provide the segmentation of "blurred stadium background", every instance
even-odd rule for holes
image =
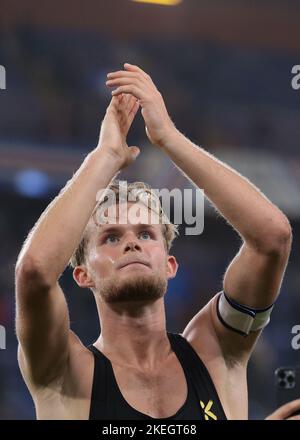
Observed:
[[[34,419],[34,408],[17,366],[17,345],[14,330],[14,264],[25,237],[42,212],[76,170],[87,153],[96,146],[101,121],[111,95],[105,86],[105,73],[121,68],[126,61],[139,65],[150,74],[163,95],[170,113],[178,128],[195,142],[233,166],[252,181],[288,215],[294,231],[293,249],[280,296],[271,321],[257,345],[249,367],[250,418],[258,419],[266,416],[275,407],[273,371],[277,366],[299,364],[300,351],[291,349],[292,327],[300,322],[300,223],[300,92],[291,88],[292,66],[300,63],[300,2],[291,0],[225,0],[184,0],[173,7],[139,3],[128,0],[103,0],[50,2],[2,0],[0,8],[0,64],[6,68],[6,90],[0,90],[0,324],[6,327],[6,350],[0,350],[0,419]],[[181,332],[188,321],[221,287],[223,273],[239,247],[240,241],[236,233],[206,204],[204,233],[199,236],[181,236],[174,245],[174,252],[180,264],[178,276],[170,283],[166,300],[168,327],[170,331]],[[130,133],[129,143],[141,146],[142,153],[137,162],[120,175],[122,179],[147,181],[155,188],[187,188],[192,187],[169,160],[147,142],[142,119],[139,115]],[[68,269],[60,280],[70,306],[72,328],[86,344],[93,342],[99,331],[95,306],[90,292],[77,288]]]

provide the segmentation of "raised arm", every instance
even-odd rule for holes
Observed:
[[[126,136],[139,106],[135,99],[129,96],[121,96],[112,99],[102,123],[99,144],[85,159],[81,166],[43,213],[29,234],[19,255],[16,266],[16,329],[19,342],[19,361],[22,372],[28,385],[34,388],[48,384],[62,376],[66,370],[72,336],[69,331],[69,319],[66,301],[58,280],[78,245],[97,202],[96,197],[98,191],[107,187],[118,171],[130,164],[137,156],[140,150],[136,147],[127,147]]]
[[[223,280],[223,290],[229,299],[240,305],[245,306],[250,309],[265,309],[272,305],[278,296],[291,248],[292,234],[289,222],[285,215],[273,204],[247,179],[227,165],[223,163],[201,148],[195,145],[178,132],[174,132],[164,145],[163,149],[191,181],[200,188],[203,188],[206,196],[241,237],[242,244],[238,252],[226,270]],[[212,323],[211,333],[215,332],[225,358],[231,360],[247,362],[260,331],[253,331],[246,337],[224,325],[217,313],[218,294],[207,307],[199,312],[186,327],[184,334],[196,346],[202,344],[200,336],[204,321],[208,329]]]
[[[290,225],[285,215],[273,204],[247,179],[208,152],[194,144],[176,129],[168,114],[162,97],[150,77],[140,67],[125,64],[125,71],[114,72],[109,75],[108,86],[116,86],[115,95],[122,93],[131,93],[139,100],[146,126],[146,132],[151,142],[165,152],[187,178],[204,191],[207,198],[242,238],[242,246],[225,273],[223,287],[229,298],[249,308],[266,308],[274,302],[278,294],[290,251],[292,234]],[[217,317],[216,296],[208,305],[195,316],[182,334],[201,351],[204,332],[216,343],[206,345],[206,354],[210,347],[218,347],[225,358],[246,361],[260,331],[253,332],[246,338],[225,327]],[[217,351],[212,348],[214,357]]]

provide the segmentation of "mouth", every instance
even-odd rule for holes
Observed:
[[[131,261],[133,262],[126,263],[120,266],[119,269],[123,269],[127,267],[137,268],[140,267],[150,267],[150,265],[146,263],[144,263],[140,261]]]

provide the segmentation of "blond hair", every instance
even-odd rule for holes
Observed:
[[[88,229],[87,226],[82,237],[81,241],[72,256],[68,264],[73,268],[85,263],[87,246],[89,238]],[[162,224],[162,232],[165,248],[168,254],[175,238],[179,235],[178,226],[169,221]],[[139,196],[138,199],[142,201],[142,197],[139,195],[154,195],[151,186],[144,182],[138,181],[129,183],[125,182],[127,185],[127,202],[129,194],[135,192]],[[115,195],[116,203],[119,203],[120,187],[124,182],[114,179],[107,188],[107,190],[111,190]],[[96,206],[91,217],[97,225],[95,219],[95,215],[101,206],[106,200],[104,196]],[[159,219],[166,219],[167,217],[163,210],[159,199],[157,198],[159,206],[158,207]]]

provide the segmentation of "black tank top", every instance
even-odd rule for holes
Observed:
[[[214,385],[210,376],[205,366],[193,348],[185,338],[179,334],[167,332],[172,349],[175,353],[183,369],[187,383],[188,391],[186,400],[182,407],[172,416],[162,419],[181,420],[225,420],[226,417]],[[110,360],[94,346],[91,345],[87,347],[93,352],[95,362],[91,402],[89,420],[142,420],[146,419],[159,420],[142,413],[130,406],[124,398],[117,384]]]

